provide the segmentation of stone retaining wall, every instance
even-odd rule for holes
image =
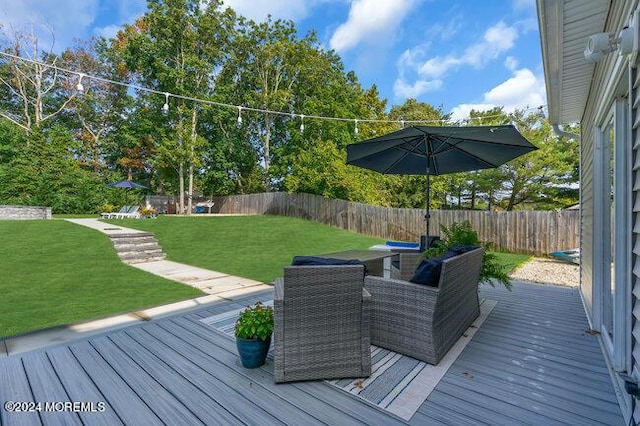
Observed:
[[[0,205],[0,220],[24,220],[47,219],[52,219],[51,207],[30,206],[8,205]]]

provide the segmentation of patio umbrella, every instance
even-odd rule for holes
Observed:
[[[135,189],[143,189],[147,188],[146,186],[136,183],[130,180],[122,180],[120,181],[106,184],[107,186],[114,187],[122,188]],[[126,202],[128,202],[128,197],[126,197]]]
[[[123,180],[116,182],[112,183],[108,183],[107,186],[113,187],[126,188],[137,188],[135,189],[142,188],[147,188],[146,186],[136,183],[130,180]]]
[[[347,146],[347,164],[353,165],[387,174],[410,175],[427,175],[426,200],[426,235],[428,240],[429,230],[430,176],[477,170],[497,167],[519,156],[538,149],[524,138],[513,125],[500,125],[498,126],[471,126],[455,127],[433,126],[412,126],[381,136]]]

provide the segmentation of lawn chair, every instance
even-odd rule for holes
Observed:
[[[101,218],[108,219],[112,219],[117,217],[117,215],[121,214],[125,214],[129,212],[134,206],[125,205],[117,212],[113,212],[101,213]]]
[[[122,213],[117,213],[115,218],[117,219],[132,218],[140,218],[141,216],[140,212],[139,211],[140,207],[138,206],[130,206],[130,207],[129,211]]]
[[[332,265],[327,266],[289,266],[284,268],[284,277],[275,281],[274,314],[274,379],[276,383],[305,380],[368,377],[371,373],[369,326],[369,294],[363,289],[364,265]]]

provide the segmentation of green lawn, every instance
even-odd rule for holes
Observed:
[[[0,247],[0,290],[2,305],[0,312],[0,338],[57,325],[66,324],[173,302],[203,295],[199,290],[154,276],[126,265],[119,260],[108,237],[90,229],[60,220],[42,221],[0,221],[0,233],[2,240]]]
[[[202,294],[196,289],[157,277],[123,264],[118,258],[108,237],[90,229],[61,220],[43,221],[0,221],[0,234],[3,238],[0,247],[0,264],[2,304],[4,309],[0,310],[0,338],[53,326],[72,323],[192,298]],[[111,220],[113,224],[154,232],[170,260],[267,282],[282,274],[282,269],[296,255],[311,255],[350,249],[365,249],[384,240],[369,237],[305,220],[271,216],[236,216],[232,217],[160,217],[155,220]],[[496,253],[500,263],[510,270],[529,259],[527,255]]]
[[[498,265],[499,263],[508,274],[512,271],[517,267],[531,260],[532,256],[525,254],[521,254],[498,252],[493,252],[496,256]]]
[[[154,220],[127,219],[123,220],[109,220],[113,224],[153,232],[170,260],[249,278],[269,283],[282,274],[283,266],[291,263],[292,257],[296,255],[312,255],[351,249],[365,249],[384,240],[365,236],[306,220],[274,216],[180,217],[168,217],[162,216]]]
[[[351,249],[364,249],[385,241],[306,220],[274,216],[185,217],[182,218],[162,216],[154,220],[140,220],[136,219],[112,220],[108,222],[132,228],[153,232],[170,259],[176,261],[265,282],[272,282],[274,278],[281,276],[283,266],[290,264],[294,255],[312,255]],[[496,253],[499,262],[508,271],[528,260],[531,256],[507,253]]]

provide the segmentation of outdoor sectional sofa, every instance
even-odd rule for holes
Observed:
[[[483,249],[479,248],[443,261],[438,286],[434,287],[398,279],[369,276],[365,277],[365,288],[371,295],[370,339],[372,344],[436,365],[464,332],[479,315],[478,284],[483,256]],[[419,260],[424,259],[423,254],[403,253],[401,259],[401,268],[404,262],[413,260],[414,265]]]

